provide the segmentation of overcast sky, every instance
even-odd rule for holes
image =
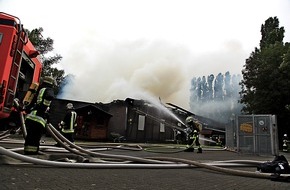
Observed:
[[[153,97],[160,98],[164,102],[170,102],[185,108],[189,107],[189,96],[190,82],[191,78],[212,74],[224,73],[229,70],[231,74],[241,74],[245,60],[259,43],[261,38],[260,29],[262,24],[270,17],[277,16],[281,25],[286,29],[284,42],[290,42],[290,0],[284,0],[144,0],[83,0],[79,1],[73,0],[68,1],[62,0],[0,0],[0,11],[14,15],[20,18],[24,27],[30,30],[40,27],[44,29],[44,37],[51,37],[54,41],[54,52],[64,57],[57,67],[65,70],[65,74],[75,74],[75,80],[68,86],[62,97],[68,99],[107,103],[116,99]]]

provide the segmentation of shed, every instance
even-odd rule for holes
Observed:
[[[112,116],[111,114],[105,111],[96,104],[90,104],[75,109],[78,115],[77,120],[76,134],[75,137],[77,139],[83,139],[99,141],[102,140],[108,140],[108,125],[109,121]]]

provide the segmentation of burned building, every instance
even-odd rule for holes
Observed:
[[[50,123],[56,128],[60,122],[64,117],[66,112],[66,107],[67,103],[72,103],[78,116],[77,117],[77,126],[75,130],[75,138],[78,139],[102,141],[108,140],[108,125],[110,118],[112,115],[104,110],[97,104],[93,103],[76,101],[63,99],[56,99],[52,101],[50,112],[51,112]]]
[[[78,115],[77,121],[76,134],[75,138],[80,139],[98,141],[114,141],[115,138],[122,137],[128,142],[147,143],[164,143],[176,141],[176,131],[183,131],[186,127],[184,123],[187,116],[194,114],[172,104],[164,105],[160,103],[152,103],[148,101],[129,98],[122,100],[115,100],[109,103],[93,103],[64,100],[54,100],[52,106],[51,110],[54,116],[51,122],[55,127],[62,119],[65,113],[65,105],[69,102],[73,103]],[[217,124],[206,118],[195,116],[200,122],[207,123],[201,135],[208,137],[216,133],[215,129]]]
[[[96,104],[89,104],[91,105],[87,105],[80,107],[76,108],[75,110],[78,116],[77,119],[77,126],[75,130],[75,137],[76,139],[80,139],[97,140],[97,141],[104,140],[104,141],[108,140],[108,125],[109,121],[112,116],[111,114],[105,111],[99,106]]]
[[[106,105],[109,111],[113,116],[110,120],[109,125],[109,129],[111,133],[117,133],[125,137],[126,137],[127,141],[134,142],[164,142],[174,139],[174,129],[177,124],[174,118],[173,118],[157,106],[147,101],[142,100],[138,100],[127,98],[125,101],[121,100],[117,100],[110,103]]]

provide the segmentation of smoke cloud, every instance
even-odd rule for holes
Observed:
[[[189,109],[189,98],[190,82],[192,78],[196,76],[207,75],[218,70],[221,72],[232,70],[237,73],[240,73],[245,54],[241,47],[237,45],[233,48],[228,48],[226,44],[224,49],[215,53],[209,53],[198,57],[186,47],[176,44],[171,44],[165,41],[152,41],[140,40],[138,41],[126,41],[110,43],[105,43],[101,41],[93,43],[76,44],[72,46],[81,48],[68,50],[69,54],[65,56],[62,65],[66,72],[73,75],[72,79],[62,90],[58,97],[59,98],[83,101],[107,103],[117,99],[125,99],[129,97],[137,99],[148,99],[149,96],[156,98],[161,98],[162,102],[170,102]]]

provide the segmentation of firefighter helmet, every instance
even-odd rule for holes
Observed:
[[[190,116],[186,118],[186,122],[187,124],[193,122],[194,118],[191,116]]]
[[[46,83],[51,85],[55,85],[56,83],[55,79],[51,76],[45,76],[43,79],[43,83]]]
[[[67,109],[73,109],[74,108],[72,103],[68,103],[66,106]]]

